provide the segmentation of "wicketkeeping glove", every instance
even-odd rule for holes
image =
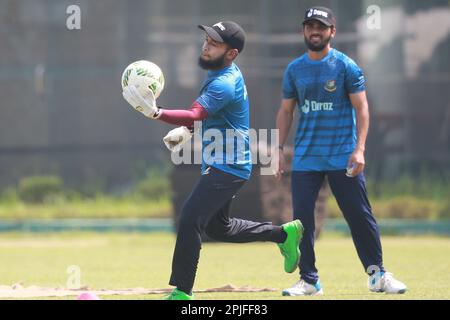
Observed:
[[[146,96],[142,96],[134,85],[129,85],[123,89],[123,96],[126,101],[136,110],[142,113],[147,117],[154,119],[158,118],[160,114],[158,109],[156,105],[156,100],[154,95],[152,91],[148,89],[148,93]]]
[[[184,144],[191,139],[191,138],[193,134],[187,127],[183,126],[174,129],[168,132],[168,133],[163,139],[164,142],[166,146],[170,151],[175,152],[179,152]]]

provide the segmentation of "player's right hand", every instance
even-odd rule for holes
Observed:
[[[279,149],[278,158],[278,166],[275,172],[275,178],[280,182],[285,171],[285,157],[282,149]]]
[[[178,152],[182,149],[183,144],[190,140],[193,134],[187,127],[183,126],[174,129],[168,132],[168,133],[163,139],[164,142],[166,146],[170,151],[174,152]]]
[[[134,85],[129,85],[123,89],[123,96],[126,101],[137,111],[143,113],[147,117],[154,119],[158,118],[159,113],[158,109],[156,105],[156,100],[154,95],[152,91],[148,89],[148,93],[146,96],[142,96]]]

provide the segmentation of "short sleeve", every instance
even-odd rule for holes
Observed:
[[[350,61],[346,67],[345,78],[345,87],[346,91],[350,94],[355,93],[366,90],[365,83],[365,78],[363,73],[359,66],[354,62]]]
[[[218,112],[233,100],[235,95],[235,85],[231,82],[224,79],[217,78],[208,85],[206,89],[196,101],[205,108],[208,114],[213,114]]]
[[[285,99],[297,99],[297,93],[294,80],[292,79],[290,66],[288,66],[285,71],[283,79],[282,90],[284,100]]]

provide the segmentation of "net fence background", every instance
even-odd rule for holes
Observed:
[[[288,63],[306,50],[299,32],[304,10],[316,1],[230,0],[226,2],[199,0],[154,0],[150,1],[92,0],[69,1],[59,0],[0,0],[0,94],[1,100],[0,123],[0,188],[15,184],[21,177],[45,173],[59,174],[68,184],[81,185],[93,182],[107,189],[120,189],[133,181],[146,166],[170,164],[170,155],[161,140],[170,127],[160,123],[147,121],[139,114],[131,110],[121,96],[120,79],[123,69],[132,61],[146,59],[157,63],[165,72],[166,86],[158,104],[174,108],[187,108],[197,96],[204,73],[196,64],[204,36],[196,25],[214,23],[221,20],[235,20],[245,28],[248,34],[248,44],[237,62],[245,75],[251,106],[251,126],[256,129],[273,128],[281,97],[281,83],[284,70]],[[448,173],[450,166],[450,39],[450,14],[449,1],[325,1],[321,4],[333,7],[338,19],[338,33],[333,45],[356,60],[366,73],[371,114],[371,127],[367,147],[368,172],[376,178],[395,177],[405,172],[412,172],[426,168],[437,173]],[[381,8],[381,30],[370,30],[366,27],[368,6],[375,4]],[[67,30],[68,5],[78,5],[81,10],[81,30]]]

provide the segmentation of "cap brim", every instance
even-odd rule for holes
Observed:
[[[206,32],[207,35],[211,37],[214,41],[220,42],[224,42],[224,41],[220,35],[218,34],[216,30],[215,30],[211,27],[203,25],[198,25],[198,28]]]
[[[333,24],[326,20],[322,18],[318,17],[310,17],[312,18],[308,18],[304,20],[302,24],[305,24],[306,22],[315,20],[320,22],[327,26],[327,27],[331,27]]]

